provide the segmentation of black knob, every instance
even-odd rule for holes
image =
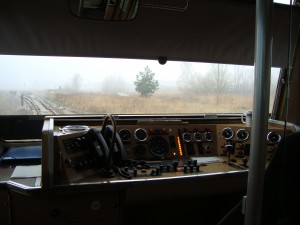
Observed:
[[[190,172],[193,173],[194,172],[193,169],[193,165],[191,165],[190,168]]]
[[[156,171],[157,170],[152,169],[150,175],[153,176],[155,175]]]
[[[197,165],[196,168],[196,172],[200,172],[200,165]]]
[[[233,145],[229,144],[227,145],[225,145],[225,149],[224,149],[227,154],[234,154],[234,150]]]
[[[134,169],[134,174],[132,175],[137,176],[137,169]]]
[[[163,172],[163,168],[164,168],[162,164],[161,164],[159,168],[161,173]]]
[[[187,165],[184,165],[184,171],[182,172],[187,173]]]
[[[242,160],[244,168],[245,167],[247,167],[248,159],[247,158],[243,158]]]
[[[167,168],[166,169],[168,173],[170,170],[170,166],[171,165],[167,164]]]
[[[192,160],[188,160],[188,165],[191,166],[192,162]]]
[[[194,160],[193,163],[194,166],[197,166],[197,160]]]
[[[160,169],[158,168],[157,167],[155,171],[156,175],[159,175],[160,173]]]
[[[175,172],[177,171],[178,163],[178,161],[173,161],[173,168]]]

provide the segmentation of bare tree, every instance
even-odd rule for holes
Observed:
[[[254,73],[253,69],[244,66],[234,65],[232,71],[232,92],[237,93],[251,94],[253,90],[253,85]]]
[[[191,91],[192,77],[193,70],[192,65],[192,63],[191,63],[186,62],[181,64],[181,74],[178,79],[177,81],[177,85],[180,91],[187,93]]]
[[[227,65],[219,64],[214,64],[212,65],[211,65],[210,69],[206,75],[204,81],[203,79],[203,84],[207,89],[205,90],[209,93],[212,93],[216,95],[216,101],[217,105],[219,104],[220,96],[224,93],[228,92],[230,89],[230,82],[228,66]]]
[[[202,90],[202,82],[203,78],[201,74],[195,71],[194,70],[192,64],[193,63],[191,63],[186,62],[181,65],[182,69],[181,75],[180,76],[177,81],[177,85],[180,91],[184,92],[185,94],[189,93],[196,94],[200,93]]]

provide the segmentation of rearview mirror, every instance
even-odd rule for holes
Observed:
[[[122,21],[128,21],[134,19],[136,15],[138,9],[139,1],[137,0],[69,0],[69,7],[72,14],[77,17],[94,20]]]

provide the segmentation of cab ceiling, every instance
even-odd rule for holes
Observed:
[[[86,57],[106,57],[155,59],[159,56],[166,56],[170,60],[196,61],[250,65],[254,65],[255,21],[255,5],[253,1],[233,0],[190,0],[187,9],[183,11],[147,7],[141,5],[135,20],[128,22],[95,21],[80,19],[71,15],[68,6],[68,0],[37,1],[33,0],[1,0],[0,15],[0,54],[19,55],[73,56]],[[289,33],[289,6],[275,4],[274,8],[273,29],[274,33],[273,46],[273,67],[286,67],[288,55]],[[298,8],[294,8],[293,13],[291,42],[293,47],[296,41],[299,26],[300,16]]]

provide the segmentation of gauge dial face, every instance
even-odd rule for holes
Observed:
[[[233,138],[234,134],[234,132],[232,128],[226,127],[228,128],[224,128],[222,132],[222,135],[225,140],[228,140]]]
[[[248,139],[250,135],[249,131],[244,129],[239,129],[236,134],[236,135],[239,140],[243,140],[243,141]]]
[[[194,137],[195,141],[200,142],[202,139],[202,134],[200,132],[196,132],[195,134],[194,132]]]
[[[154,136],[149,142],[149,147],[150,151],[153,155],[161,157],[167,154],[169,150],[169,145],[165,138],[164,138],[160,136]]]
[[[121,129],[119,132],[120,137],[122,140],[122,141],[126,142],[130,141],[132,136],[131,132],[127,129]]]
[[[184,133],[183,133],[182,137],[185,142],[190,142],[192,137],[190,133],[186,132]]]
[[[271,143],[279,143],[279,142],[281,139],[281,135],[275,132],[269,132],[267,136],[267,140]]]
[[[205,139],[208,141],[212,141],[213,140],[213,136],[212,132],[205,132]]]
[[[141,128],[137,128],[139,129],[136,129],[134,134],[135,138],[139,141],[145,141],[147,139],[148,135],[146,130]]]

